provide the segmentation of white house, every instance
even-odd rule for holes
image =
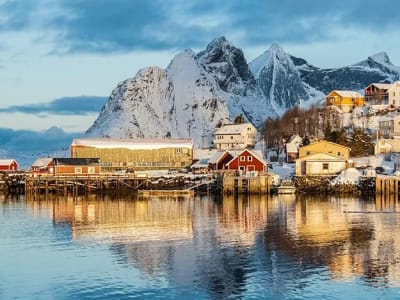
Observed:
[[[392,84],[388,90],[388,92],[389,104],[395,106],[400,106],[400,81],[397,81]]]
[[[310,176],[328,176],[335,175],[339,173],[347,168],[347,160],[339,157],[323,153],[317,153],[298,158],[295,162],[296,164],[296,176],[303,176],[305,175]]]
[[[234,124],[224,125],[216,130],[215,134],[214,143],[217,149],[221,150],[238,149],[253,148],[256,143],[257,129],[250,123],[245,123],[243,124]]]
[[[379,131],[380,135],[386,138],[387,138],[395,136],[400,136],[400,115],[397,115],[393,116],[383,116],[379,118]]]

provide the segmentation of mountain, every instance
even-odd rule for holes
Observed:
[[[385,52],[382,52],[367,58],[367,59],[352,65],[339,68],[334,68],[322,69],[308,63],[306,60],[292,56],[291,59],[299,72],[302,80],[310,86],[326,94],[335,89],[342,90],[362,90],[371,83],[376,82],[385,82],[389,83],[400,79],[400,68],[393,65]]]
[[[278,116],[299,103],[303,106],[323,103],[324,95],[335,89],[361,90],[372,82],[392,82],[400,79],[400,68],[392,64],[387,54],[383,52],[369,57],[365,60],[349,66],[325,69],[314,66],[305,60],[286,53],[281,46],[274,44],[265,52],[248,64],[241,49],[236,47],[222,36],[210,42],[204,50],[197,53],[191,50],[185,50],[174,57],[166,69],[155,67],[149,67],[139,70],[135,76],[122,82],[114,89],[95,122],[86,132],[86,136],[98,136],[124,138],[185,137],[193,137],[195,146],[204,145],[204,137],[210,138],[217,127],[225,123],[230,123],[237,116],[241,114],[256,126],[261,127],[265,118]]]
[[[157,137],[193,137],[195,145],[199,146],[203,137],[210,137],[218,125],[225,123],[229,123],[237,116],[241,114],[256,125],[261,125],[267,116],[277,114],[269,106],[268,102],[258,87],[255,79],[250,71],[242,51],[234,46],[222,36],[212,41],[205,50],[196,54],[191,50],[186,50],[180,53],[173,58],[166,70],[156,67],[151,67],[140,70],[135,76],[120,83],[113,91],[94,124],[87,131],[87,136],[105,136],[123,138],[140,137],[144,138]]]

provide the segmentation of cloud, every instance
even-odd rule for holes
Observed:
[[[23,105],[10,106],[5,108],[0,108],[0,113],[13,113],[18,112],[30,114],[35,114],[39,116],[44,117],[48,114],[65,115],[86,115],[92,113],[98,113],[108,98],[104,97],[94,96],[78,96],[76,97],[65,97],[53,100],[53,101],[46,103]]]
[[[334,2],[309,0],[296,1],[290,0],[228,0],[224,1],[204,0],[187,1],[183,0],[172,0],[168,1],[158,0],[149,1],[127,0],[98,0],[94,1],[80,0],[48,0],[44,1],[24,0],[5,1],[0,8],[3,12],[0,16],[0,30],[22,30],[32,28],[55,31],[54,49],[52,53],[62,54],[71,53],[104,53],[127,52],[138,50],[150,50],[191,48],[202,47],[216,36],[223,35],[235,37],[244,44],[255,46],[268,44],[274,41],[302,44],[315,41],[334,40],[347,29],[358,29],[362,35],[368,32],[395,31],[400,24],[396,9],[389,9],[397,6],[397,0],[381,0],[378,6],[375,0],[351,0]]]
[[[0,158],[15,158],[23,168],[29,168],[33,161],[40,157],[55,156],[63,156],[68,155],[68,149],[73,139],[84,135],[81,133],[67,133],[59,127],[53,127],[45,131],[21,130],[16,130],[5,128],[0,128]]]

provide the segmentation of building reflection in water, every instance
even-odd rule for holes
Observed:
[[[276,289],[288,289],[293,285],[307,285],[315,275],[322,273],[334,280],[349,280],[360,278],[371,284],[380,284],[400,285],[400,215],[397,210],[398,201],[381,199],[363,200],[351,197],[298,196],[286,195],[267,198],[259,196],[252,197],[196,198],[154,197],[149,199],[96,197],[85,199],[60,198],[25,202],[35,211],[46,211],[56,224],[70,224],[72,239],[78,242],[107,244],[118,263],[139,268],[144,274],[153,278],[162,277],[181,285],[195,286],[213,295],[224,296],[240,294],[250,282],[255,269],[272,285],[276,284]]]

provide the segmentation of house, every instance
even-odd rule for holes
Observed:
[[[120,169],[133,169],[138,170],[161,169],[178,169],[188,167],[193,163],[193,144],[192,139],[179,138],[175,139],[170,138],[160,139],[121,139],[99,138],[82,138],[78,139],[74,139],[71,145],[71,158],[100,158],[103,171],[114,171]]]
[[[388,92],[391,87],[391,84],[383,83],[372,83],[369,85],[364,89],[365,101],[367,104],[374,105],[389,104],[389,96]]]
[[[293,163],[295,159],[298,158],[299,151],[299,147],[301,144],[303,140],[300,136],[296,134],[297,135],[293,135],[288,141],[285,146],[286,148],[286,162],[291,163],[292,161]]]
[[[54,170],[53,169],[53,158],[38,158],[31,166],[32,173],[37,175],[42,174],[53,174]]]
[[[221,150],[223,151],[218,151],[210,158],[209,163],[209,169],[214,171],[221,170],[225,170],[226,168],[226,164],[234,158],[239,153],[235,153],[235,151],[231,150]]]
[[[384,137],[385,138],[389,138],[395,136],[400,136],[400,115],[397,115],[393,116],[384,116],[380,117],[378,122],[379,126],[379,135]]]
[[[19,167],[19,166],[18,162],[14,159],[0,159],[0,171],[17,171]]]
[[[250,123],[245,123],[241,124],[236,124],[224,125],[215,131],[214,146],[219,150],[239,149],[253,148],[256,143],[257,129]]]
[[[245,149],[239,153],[226,164],[226,168],[229,170],[234,170],[239,171],[244,173],[249,172],[263,172],[267,171],[267,163],[263,158],[261,152],[248,149]]]
[[[392,84],[388,90],[388,100],[390,105],[398,107],[399,105],[400,107],[400,81],[397,81]]]
[[[297,159],[296,160],[295,172],[296,176],[330,176],[335,175],[339,173],[347,168],[347,162],[344,158],[324,153],[314,153],[314,154],[303,156]]]
[[[300,158],[314,154],[320,153],[324,153],[333,156],[346,160],[350,157],[350,153],[351,149],[348,147],[338,144],[324,140],[320,140],[320,141],[315,142],[299,148],[299,158]]]
[[[53,175],[92,175],[99,174],[101,170],[100,162],[100,158],[53,158],[52,162],[53,168]]]
[[[375,154],[397,153],[400,153],[400,139],[398,138],[381,139],[383,138],[379,139],[375,145],[374,152],[375,150]]]
[[[359,92],[344,90],[333,90],[325,97],[326,101],[326,106],[331,106],[340,108],[342,112],[346,113],[352,111],[352,109],[358,106],[363,106],[364,104],[364,100],[363,96],[358,93]]]

